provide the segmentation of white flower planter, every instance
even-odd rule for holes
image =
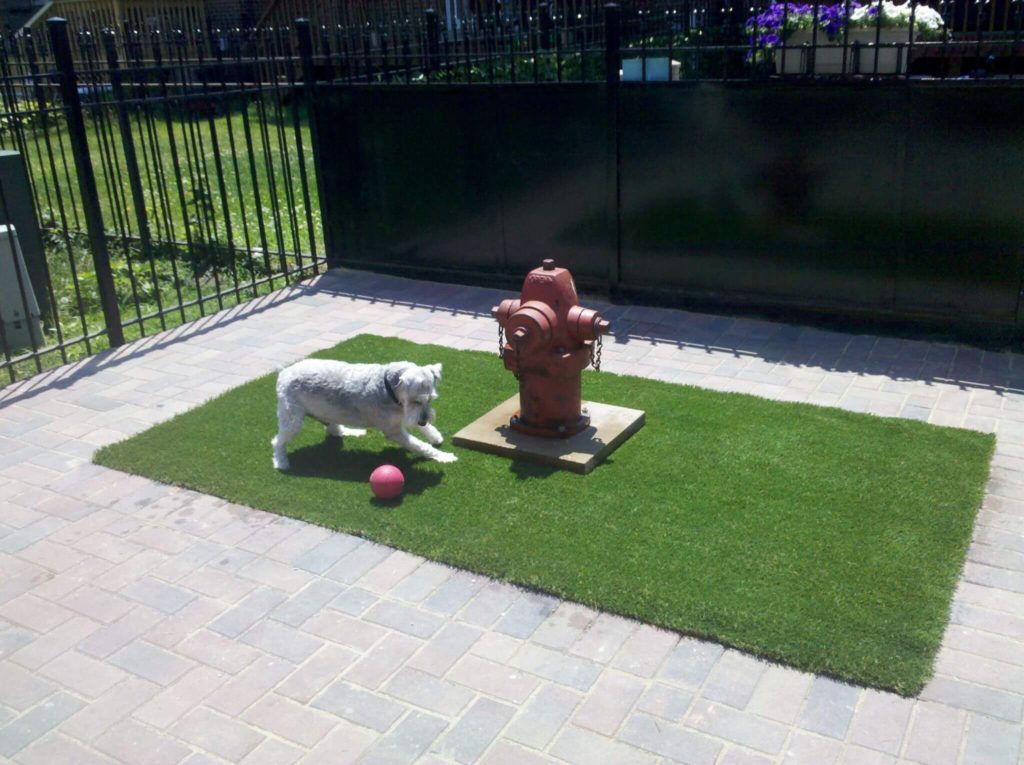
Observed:
[[[668,57],[650,57],[645,59],[637,58],[626,58],[622,60],[621,78],[623,82],[646,81],[674,81],[679,80],[680,62],[675,60],[669,61]]]
[[[852,30],[848,33],[845,70],[843,64],[843,38],[839,37],[832,43],[820,29],[817,38],[818,47],[812,52],[812,30],[796,30],[786,41],[785,56],[781,48],[773,49],[777,74],[814,74],[818,75],[839,74],[904,74],[907,69],[909,28],[890,28],[881,30],[878,39],[880,45],[875,48],[877,30]],[[877,71],[875,61],[877,49]]]

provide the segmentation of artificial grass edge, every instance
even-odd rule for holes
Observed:
[[[910,642],[920,644],[921,658],[898,679],[884,672],[849,671],[826,659],[813,659],[792,646],[775,650],[770,645],[735,634],[724,636],[720,630],[671,620],[653,606],[622,607],[621,602],[609,602],[577,581],[553,582],[541,575],[525,576],[514,564],[500,557],[475,559],[459,549],[450,549],[442,543],[405,538],[401,526],[370,528],[356,517],[342,515],[326,518],[285,506],[272,508],[253,503],[251,493],[184,477],[172,467],[150,465],[137,447],[139,437],[186,422],[198,409],[182,413],[142,433],[98,450],[93,459],[97,464],[141,475],[169,484],[217,496],[231,502],[247,505],[364,538],[466,570],[540,592],[672,630],[677,633],[728,645],[772,661],[850,682],[892,690],[907,696],[918,693],[932,673],[935,657],[950,615],[953,591],[962,573],[976,513],[983,497],[996,440],[990,435],[890,418],[879,417],[801,403],[771,401],[747,394],[722,392],[665,383],[627,375],[613,375],[623,385],[663,386],[687,391],[691,397],[709,397],[712,406],[727,400],[749,401],[777,408],[778,412],[805,414],[808,409],[819,409],[835,419],[863,422],[863,417],[883,423],[901,422],[901,427],[949,431],[954,441],[985,440],[983,454],[984,470],[963,500],[971,508],[961,527],[953,530],[957,537],[948,565],[941,568],[941,581],[928,580],[928,588],[944,594],[945,604],[941,620],[934,613],[925,633],[912,635]],[[314,355],[331,357],[342,349],[379,342],[409,349],[415,346],[421,354],[432,353],[431,348],[442,354],[484,354],[363,335]],[[197,408],[202,408],[238,393],[240,389],[264,383],[275,376],[274,372],[212,398]],[[267,432],[261,456],[269,465],[269,439],[272,433]],[[440,422],[448,438],[458,426]],[[442,386],[442,398],[458,394]],[[491,456],[502,465],[510,465],[508,460]]]

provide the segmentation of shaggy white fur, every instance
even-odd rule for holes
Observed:
[[[439,462],[455,462],[456,455],[433,448],[443,442],[443,436],[433,425],[435,414],[430,402],[437,398],[437,386],[441,379],[442,365],[418,366],[409,362],[396,362],[388,364],[353,364],[335,361],[307,359],[281,370],[277,383],[278,434],[272,439],[274,468],[288,470],[287,445],[300,431],[305,416],[309,416],[323,423],[329,436],[361,436],[369,426],[378,429],[388,438],[414,453]],[[429,444],[410,435],[406,429],[414,426],[420,429]]]

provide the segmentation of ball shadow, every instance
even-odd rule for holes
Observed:
[[[444,473],[419,467],[427,461],[420,458],[413,458],[404,450],[397,447],[374,451],[367,451],[349,446],[342,448],[341,438],[328,438],[314,445],[299,448],[289,454],[290,466],[289,475],[300,477],[312,477],[339,481],[365,483],[369,492],[369,477],[373,470],[384,464],[390,464],[399,468],[405,477],[404,494],[393,500],[381,500],[375,497],[373,502],[383,507],[393,507],[401,503],[401,496],[408,494],[416,495],[440,483]]]

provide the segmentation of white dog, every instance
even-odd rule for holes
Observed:
[[[437,398],[436,388],[441,379],[441,364],[420,367],[407,361],[387,364],[353,364],[335,361],[310,359],[301,361],[281,371],[277,383],[278,434],[272,441],[274,467],[281,470],[290,468],[285,446],[298,434],[307,415],[323,423],[329,436],[362,436],[368,427],[377,428],[388,438],[418,455],[441,462],[455,462],[456,455],[433,448],[443,442],[443,436],[433,425],[435,414],[430,402]],[[418,426],[428,442],[424,442],[407,433],[407,427]]]

